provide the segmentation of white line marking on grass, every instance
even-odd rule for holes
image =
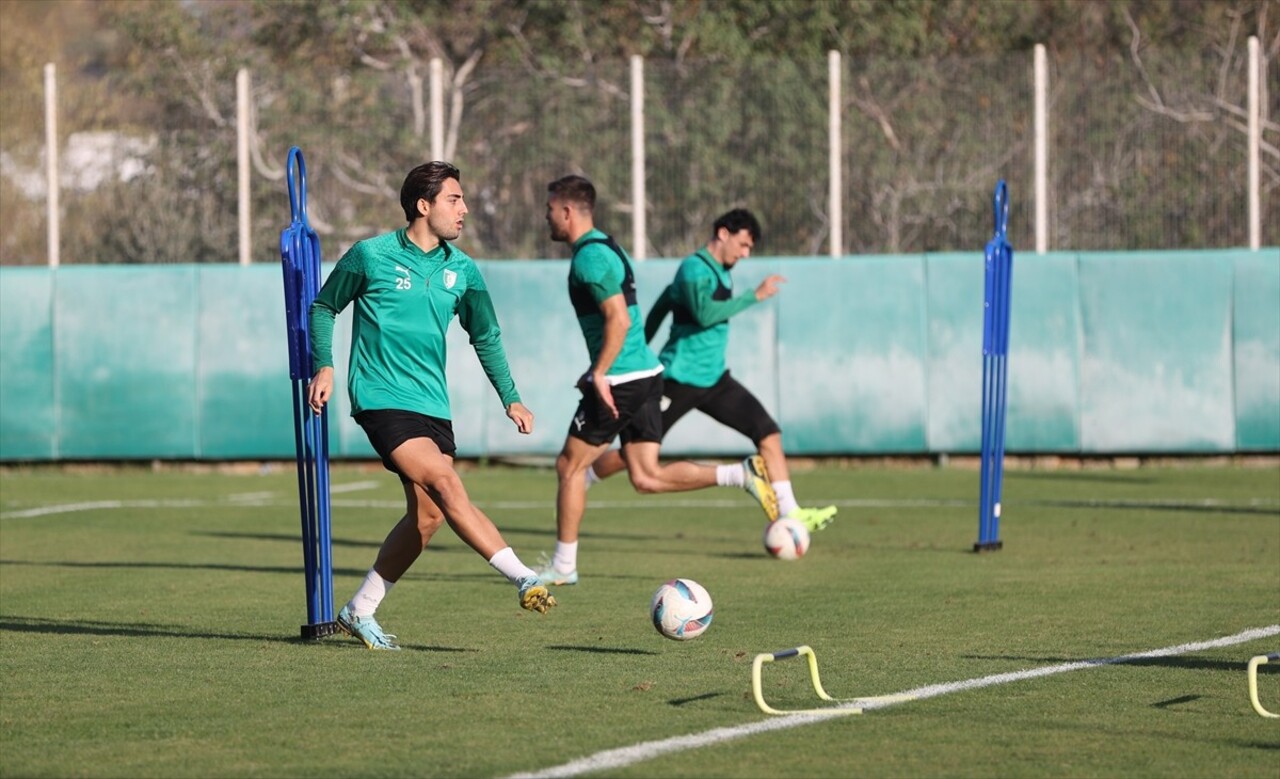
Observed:
[[[1280,502],[1264,498],[1253,498],[1246,501],[1226,501],[1210,498],[1194,500],[1042,500],[1006,502],[1005,506],[1062,506],[1072,508],[1177,508],[1191,509],[1280,507]],[[815,499],[811,503],[849,508],[963,508],[975,506],[977,499],[916,498],[912,499]],[[640,498],[635,500],[589,501],[589,508],[612,509],[670,508],[712,508],[733,509],[752,504],[744,500],[722,499],[697,499],[657,500]],[[478,505],[490,508],[512,510],[553,508],[555,503],[547,501],[477,501]]]
[[[258,504],[275,498],[275,493],[268,491],[259,491],[261,492],[240,493],[228,495],[227,499],[232,502],[237,503]]]
[[[1251,508],[1280,507],[1280,501],[1255,497],[1244,501],[1230,501],[1213,498],[1178,500],[1156,499],[1043,499],[1020,501],[1013,505],[1023,505],[1104,508],[1160,508],[1183,509],[1218,508]]]
[[[238,506],[293,506],[292,499],[263,492],[235,494],[222,501],[170,500],[98,501],[54,505],[0,513],[0,519],[16,519],[93,510],[136,508],[163,508],[217,506],[231,502]],[[1232,502],[1210,499],[1171,501],[1108,500],[1078,501],[1025,501],[1006,505],[1060,506],[1086,508],[1237,508],[1280,507],[1280,503],[1261,497],[1246,501]],[[633,500],[607,500],[591,502],[588,507],[597,510],[620,509],[714,509],[737,510],[752,504],[745,499],[705,499],[653,500],[641,498]],[[847,508],[960,508],[976,506],[976,500],[918,498],[914,499],[854,499],[814,500],[815,504],[830,504]],[[554,501],[477,501],[477,505],[488,510],[502,511],[554,509]],[[403,501],[370,499],[360,500],[333,499],[330,506],[342,508],[370,508],[396,510],[403,508]],[[359,491],[380,486],[378,482],[364,481],[332,486],[331,495]]]
[[[43,506],[27,509],[0,512],[0,519],[17,519],[100,510],[151,508],[195,508],[225,505],[229,503],[241,507],[261,507],[277,505],[284,506],[293,505],[295,499],[290,497],[282,498],[276,493],[267,491],[230,494],[223,500],[213,501],[198,499],[155,499],[91,501]],[[360,491],[379,486],[378,482],[362,481],[330,486],[330,494]],[[346,503],[339,501],[330,504],[363,507],[403,508],[403,502],[379,501],[368,502],[354,501]],[[544,506],[553,507],[553,503],[547,502]]]
[[[138,500],[126,501],[112,500],[110,501],[96,501],[46,506],[24,510],[7,512],[0,514],[0,519],[28,518],[56,514],[106,509],[135,508],[184,508],[208,505],[207,501],[191,500]]]
[[[514,774],[507,779],[550,779],[554,777],[570,777],[590,772],[622,768],[667,754],[695,749],[760,733],[796,727],[826,720],[843,713],[836,707],[831,714],[814,713],[787,715],[739,726],[718,728],[700,733],[647,742],[604,751],[557,766],[534,772]],[[982,677],[956,682],[925,686],[893,694],[908,700],[884,701],[869,701],[862,707],[867,711],[956,692],[1142,659],[1174,656],[1190,652],[1235,645],[1280,634],[1280,624],[1248,630],[1218,639],[1190,643],[1115,657],[1074,662]],[[855,699],[844,702],[843,706],[856,706],[860,703]]]
[[[1079,661],[1040,668],[994,675],[958,682],[925,686],[900,693],[915,700],[920,700],[960,691],[1035,678],[1106,665],[1112,665],[1144,659],[1175,656],[1191,652],[1239,644],[1280,634],[1280,624],[1250,630],[1222,638],[1185,644],[1116,657]],[[862,708],[867,709],[883,708],[901,701],[870,701]],[[857,705],[851,701],[849,705]]]

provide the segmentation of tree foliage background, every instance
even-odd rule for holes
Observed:
[[[357,239],[400,225],[397,192],[405,171],[430,157],[429,61],[440,57],[444,67],[444,156],[460,166],[472,213],[461,244],[477,257],[511,260],[564,255],[544,234],[545,183],[570,171],[592,177],[603,197],[598,223],[627,242],[631,233],[629,56],[645,57],[646,213],[650,256],[682,256],[702,242],[715,215],[739,204],[756,210],[765,225],[764,255],[824,254],[831,234],[827,200],[827,52],[842,54],[844,248],[850,254],[975,250],[990,236],[990,193],[998,178],[1010,181],[1014,247],[1031,245],[1032,46],[1045,43],[1051,60],[1051,249],[1197,248],[1245,244],[1245,39],[1257,34],[1269,64],[1280,50],[1280,0],[981,0],[105,0],[0,3],[0,263],[44,262],[43,196],[34,182],[44,150],[42,65],[59,67],[59,137],[95,132],[140,140],[143,171],[93,179],[79,173],[63,183],[63,262],[229,262],[237,258],[236,73],[247,67],[253,80],[253,239],[255,260],[276,260],[278,235],[289,219],[283,168],[288,147],[300,145],[308,161],[310,214],[331,259]],[[1275,191],[1280,179],[1280,138],[1274,88],[1264,90],[1264,244],[1280,244]]]

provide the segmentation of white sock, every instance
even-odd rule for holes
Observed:
[[[589,466],[586,472],[585,480],[588,490],[593,484],[603,480],[596,474],[593,466]]]
[[[790,515],[792,511],[799,507],[793,492],[792,484],[790,480],[772,482],[772,486],[776,494],[778,502],[778,511],[780,517],[785,517]]]
[[[347,604],[354,616],[361,617],[373,616],[381,602],[393,587],[395,583],[382,578],[372,567],[362,584]]]
[[[513,584],[519,584],[522,579],[531,576],[535,576],[537,573],[522,563],[514,551],[509,547],[504,547],[488,560],[489,565],[502,574]]]
[[[744,466],[740,463],[716,466],[716,481],[718,486],[726,486],[743,487],[745,484],[745,479]]]
[[[567,574],[576,570],[576,558],[578,546],[578,541],[570,542],[557,541],[552,561],[552,565],[556,571],[563,574]]]

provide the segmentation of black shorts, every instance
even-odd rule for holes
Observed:
[[[581,383],[579,387],[583,395],[569,428],[569,435],[593,445],[609,443],[617,436],[624,445],[633,441],[660,443],[662,436],[662,414],[660,406],[663,392],[663,379],[661,374],[634,380],[612,386],[612,396],[619,415],[616,419],[601,401],[593,386]]]
[[[780,432],[779,426],[755,396],[725,371],[715,384],[706,388],[693,386],[670,380],[665,380],[662,401],[662,422],[664,431],[669,431],[676,421],[692,410],[699,410],[718,422],[746,436],[757,446],[762,439],[772,434]]]
[[[450,420],[429,416],[414,412],[387,409],[362,411],[354,416],[355,421],[363,428],[371,444],[380,457],[386,469],[405,478],[390,458],[390,454],[403,443],[414,438],[427,438],[433,441],[444,455],[451,457],[457,452]]]

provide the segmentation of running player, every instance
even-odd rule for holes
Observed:
[[[797,505],[778,426],[761,402],[731,375],[725,364],[730,318],[773,296],[785,280],[781,275],[769,275],[753,291],[734,296],[731,270],[749,255],[762,234],[759,222],[749,210],[733,209],[714,221],[710,242],[682,262],[673,281],[658,298],[645,321],[645,340],[652,341],[669,313],[673,316],[669,337],[659,356],[664,368],[662,427],[664,435],[687,413],[696,409],[749,438],[766,464],[778,502],[778,516],[796,519],[812,531],[827,527],[837,512],[837,507],[807,508]],[[628,467],[619,451],[611,450],[600,456],[586,474],[587,486]]]
[[[738,464],[714,466],[683,461],[660,465],[662,365],[647,345],[636,299],[634,275],[629,256],[609,236],[594,227],[595,188],[587,178],[570,174],[548,185],[547,218],[551,239],[569,244],[573,251],[568,280],[569,296],[582,331],[591,363],[577,385],[582,397],[557,460],[557,541],[553,558],[538,575],[544,584],[576,584],[579,531],[586,505],[586,470],[618,437],[633,487],[642,494],[692,490],[719,485],[743,488],[757,500],[770,520],[776,518],[777,503],[763,459],[757,454]]]

